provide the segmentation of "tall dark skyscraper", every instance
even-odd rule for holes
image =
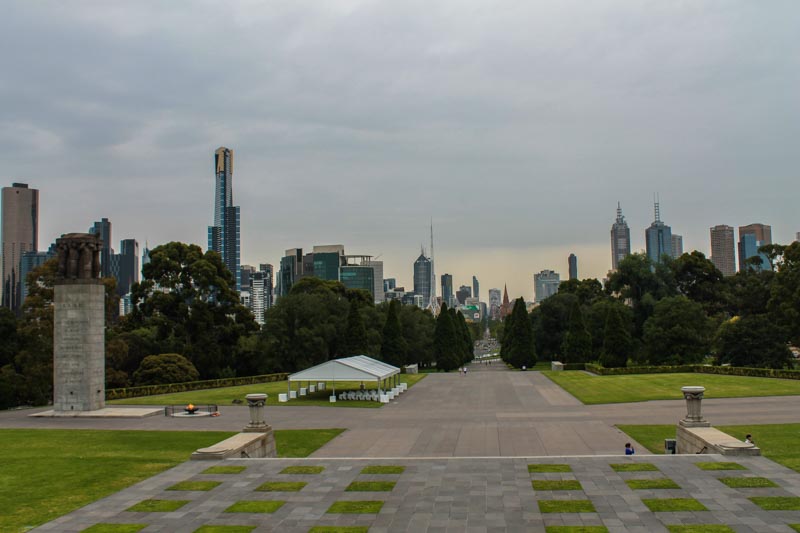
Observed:
[[[0,270],[0,291],[2,295],[2,305],[17,313],[20,309],[22,302],[22,285],[24,281],[20,273],[22,256],[27,252],[36,252],[38,248],[38,221],[39,193],[38,189],[29,188],[27,184],[19,183],[13,183],[11,187],[3,187],[2,192],[2,218],[0,222],[0,243],[2,254],[2,262]]]
[[[431,295],[432,269],[432,264],[430,259],[425,256],[423,251],[414,263],[413,272],[414,293],[422,297],[422,307],[426,307],[430,301]]]
[[[472,276],[472,297],[475,298],[479,300],[480,296],[479,295],[479,282],[476,276]]]
[[[448,307],[452,307],[453,297],[454,297],[453,288],[453,282],[452,275],[446,273],[441,276],[442,302],[448,305]]]
[[[577,256],[571,253],[568,257],[569,280],[578,280],[577,261]]]
[[[232,185],[233,165],[233,151],[224,147],[219,147],[215,152],[215,189],[214,212],[214,225],[208,227],[208,249],[218,252],[222,257],[223,262],[234,275],[237,291],[241,291],[240,250],[240,207],[233,205]]]
[[[660,218],[660,206],[658,201],[654,202],[655,216],[655,221],[645,230],[646,248],[648,256],[654,264],[660,263],[665,255],[673,257],[673,245],[671,227],[663,223]]]
[[[101,269],[101,273],[102,277],[112,277],[112,257],[113,252],[112,247],[112,225],[108,218],[102,218],[101,221],[94,222],[93,226],[89,229],[89,233],[99,235],[102,240],[102,249],[100,253]]]
[[[630,228],[625,220],[619,203],[618,203],[616,220],[611,229],[612,270],[616,270],[620,261],[631,253]]]
[[[138,242],[134,239],[125,239],[120,242],[120,252],[117,256],[117,261],[118,267],[115,275],[117,279],[117,292],[121,297],[130,292],[132,285],[139,282],[139,275],[140,271],[139,260],[139,247]]]

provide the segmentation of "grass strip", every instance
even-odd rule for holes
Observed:
[[[583,513],[596,512],[595,508],[590,500],[539,500],[538,502],[539,508],[541,513]]]
[[[228,507],[224,512],[227,513],[273,513],[282,507],[285,503],[285,501],[275,500],[271,500],[267,501],[239,501]]]
[[[245,466],[221,466],[217,466],[209,467],[200,474],[238,474],[246,470]]]
[[[326,468],[322,466],[307,466],[299,465],[297,466],[290,466],[283,469],[280,474],[310,475],[318,474],[322,473]]]
[[[761,477],[727,477],[725,478],[718,478],[719,481],[732,488],[757,488],[778,487],[778,485],[770,479]]]
[[[534,490],[541,491],[573,490],[582,490],[582,487],[579,481],[575,480],[532,480],[532,486]]]
[[[378,514],[384,505],[384,501],[337,501],[332,504],[326,512],[329,514]]]
[[[610,467],[616,472],[637,472],[656,471],[660,471],[654,464],[650,463],[623,463],[621,464],[610,464]]]
[[[274,431],[278,458],[298,458],[307,457],[346,430],[339,428],[331,428],[329,429],[297,430],[278,430]]]
[[[765,510],[779,510],[796,511],[800,510],[800,497],[750,497],[749,500]]]
[[[305,482],[266,482],[255,489],[256,491],[269,492],[297,492],[303,489],[308,484]]]
[[[572,467],[568,464],[543,464],[528,464],[528,473],[553,473],[572,472]]]
[[[692,498],[673,498],[669,499],[642,499],[642,502],[653,512],[669,512],[692,511],[707,511],[708,509],[700,502]]]
[[[392,491],[396,483],[397,482],[381,481],[353,481],[344,491],[353,492],[369,492]]]
[[[125,510],[127,511],[134,512],[172,512],[180,508],[189,503],[189,500],[166,500],[148,499],[140,502]]]
[[[222,482],[214,481],[184,481],[175,484],[166,489],[172,491],[209,491],[222,484]]]
[[[707,525],[666,525],[667,528],[670,533],[735,533],[735,530],[726,525],[709,524]]]
[[[662,478],[658,479],[636,479],[626,480],[626,484],[632,489],[636,490],[659,489],[680,489],[680,486],[676,484],[673,480],[666,478]]]
[[[81,533],[136,533],[149,526],[146,524],[122,524],[102,523],[100,524],[96,524],[88,528],[81,531]]]
[[[733,462],[699,462],[694,464],[702,470],[709,471],[739,470],[747,470],[747,468],[737,463]]]
[[[405,470],[405,466],[389,465],[373,465],[365,467],[361,470],[361,474],[402,474]]]

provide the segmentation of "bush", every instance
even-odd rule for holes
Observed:
[[[287,380],[288,373],[278,373],[253,376],[198,381],[160,385],[152,385],[112,389],[106,389],[106,400],[112,400],[189,391],[247,385],[261,383],[267,383]]]
[[[647,366],[612,368],[606,368],[596,364],[586,363],[585,370],[598,375],[618,375],[641,374],[674,373],[701,373],[750,377],[760,377],[786,379],[800,379],[800,370],[783,370],[764,368],[735,367],[702,365],[681,365]]]
[[[139,368],[134,374],[134,382],[138,385],[144,385],[177,383],[198,380],[199,373],[193,364],[187,359],[180,354],[170,353],[165,354],[153,355],[145,357]]]

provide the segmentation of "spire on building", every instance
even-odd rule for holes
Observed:
[[[655,221],[656,223],[661,222],[660,215],[660,205],[659,200],[657,194],[655,194],[654,197],[654,203]]]

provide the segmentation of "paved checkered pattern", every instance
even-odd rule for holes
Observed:
[[[691,456],[602,456],[522,458],[343,459],[250,459],[215,462],[198,461],[188,462],[33,530],[39,532],[78,532],[98,522],[150,524],[143,532],[191,533],[202,525],[257,525],[256,531],[306,532],[313,526],[369,526],[369,532],[480,532],[509,531],[544,532],[547,525],[604,525],[612,532],[666,533],[666,524],[727,524],[739,533],[792,532],[786,524],[800,523],[800,511],[764,511],[746,499],[752,496],[800,496],[800,475],[762,457],[734,458],[709,455]],[[695,498],[708,507],[709,511],[652,513],[642,502],[642,498]],[[356,515],[326,514],[332,502],[344,500],[380,500],[386,502],[378,514]],[[591,500],[597,512],[573,514],[541,514],[538,500]],[[234,514],[222,512],[233,503],[243,500],[286,500],[286,504],[273,514]],[[147,498],[192,501],[174,513],[132,513],[124,510]],[[721,484],[716,477],[766,477],[778,484],[779,488],[733,489]],[[583,491],[533,491],[531,479],[580,480]],[[629,479],[651,479],[664,477],[674,480],[681,489],[633,490],[624,482]],[[208,492],[165,491],[169,486],[184,480],[216,480],[224,483]],[[397,481],[392,492],[345,492],[345,488],[353,481]],[[267,481],[305,481],[309,484],[299,492],[257,492],[253,489]],[[745,471],[704,471],[693,465],[699,461],[733,461],[747,467]],[[655,472],[614,472],[610,463],[651,462],[660,470]],[[404,474],[363,475],[359,472],[367,465],[405,465]],[[316,475],[285,475],[278,472],[290,465],[324,465],[324,473]],[[570,464],[572,473],[528,473],[527,464]],[[220,464],[247,466],[241,474],[215,475],[199,474],[208,467]]]

